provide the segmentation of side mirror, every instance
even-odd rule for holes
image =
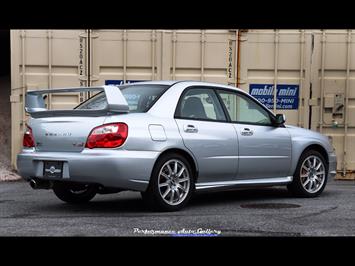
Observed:
[[[285,123],[286,122],[286,118],[284,114],[276,114],[275,120],[275,124],[277,125],[281,125]]]

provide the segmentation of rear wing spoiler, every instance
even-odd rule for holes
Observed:
[[[25,99],[25,111],[35,118],[39,117],[60,116],[100,116],[108,114],[121,113],[129,113],[129,107],[126,100],[122,94],[119,88],[111,85],[112,86],[85,87],[41,90],[27,91]],[[91,91],[100,91],[105,93],[107,105],[104,109],[97,109],[93,110],[89,109],[53,110],[48,110],[45,106],[45,102],[43,96],[44,94],[55,93],[82,92],[88,92]]]

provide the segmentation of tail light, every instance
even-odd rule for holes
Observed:
[[[30,148],[35,147],[35,143],[34,138],[33,136],[31,126],[30,128],[27,124],[26,126],[26,131],[24,132],[23,141],[23,147],[27,147]]]
[[[128,134],[128,126],[124,123],[114,123],[110,124],[107,124],[100,126],[94,128],[91,132],[87,140],[85,147],[90,149],[97,148],[115,148],[120,146],[124,143],[127,138]]]

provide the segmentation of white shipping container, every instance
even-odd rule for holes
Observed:
[[[23,95],[27,89],[54,88],[70,86],[88,86],[142,80],[158,80],[162,79],[175,80],[201,80],[236,85],[246,91],[260,92],[259,100],[275,101],[273,86],[278,84],[282,109],[273,109],[277,113],[285,113],[289,124],[312,129],[332,137],[338,157],[338,177],[354,178],[355,164],[355,116],[354,112],[355,104],[354,73],[355,68],[353,36],[353,32],[344,30],[250,30],[246,31],[228,30],[11,30],[12,130],[12,164],[16,169],[16,154],[20,151],[24,124],[27,118],[24,110]],[[82,94],[69,94],[65,95],[54,95],[46,100],[48,105],[52,109],[73,107],[87,97]],[[290,94],[298,92],[299,96]]]
[[[23,95],[27,89],[54,88],[70,86],[84,86],[101,85],[111,80],[117,81],[175,79],[203,80],[226,83],[234,79],[234,75],[228,79],[226,70],[227,66],[227,49],[232,46],[232,52],[235,53],[235,31],[221,30],[184,30],[176,31],[154,30],[11,30],[11,67],[12,93],[11,97],[12,115],[12,165],[16,169],[16,155],[20,151],[23,131],[27,117],[24,111]],[[86,99],[86,95],[72,94],[51,95],[48,99],[48,107],[55,109],[73,107],[80,102]],[[234,73],[234,65],[229,70]],[[233,53],[229,59],[235,58]]]
[[[286,84],[299,86],[299,108],[294,110],[273,110],[278,113],[285,113],[289,124],[311,129],[331,137],[337,154],[338,162],[338,178],[355,179],[355,85],[355,54],[354,35],[353,30],[250,30],[241,34],[240,50],[241,56],[239,87],[249,92],[252,83],[263,84]]]

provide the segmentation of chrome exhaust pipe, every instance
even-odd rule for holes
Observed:
[[[31,179],[30,182],[29,182],[32,189],[37,189],[38,187],[37,182],[33,179]]]
[[[31,179],[29,182],[32,189],[51,189],[52,187],[52,182],[50,181],[45,180]]]

